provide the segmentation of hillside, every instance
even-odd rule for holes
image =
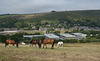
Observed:
[[[96,27],[100,27],[100,10],[86,10],[82,11],[69,11],[55,12],[45,13],[31,14],[12,14],[4,15],[0,15],[0,28],[27,28],[25,27],[30,28],[34,25],[35,26],[39,26],[37,27],[41,26],[45,27],[45,25],[50,24],[52,28],[53,27],[62,27],[60,26],[56,26],[54,25],[58,25],[60,24],[65,27],[67,26],[68,27],[72,27],[76,25],[81,26]]]

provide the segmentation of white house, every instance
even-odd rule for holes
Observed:
[[[64,37],[66,39],[75,39],[76,36],[66,33],[62,33],[58,35],[60,35],[60,37]]]
[[[19,31],[1,31],[0,34],[4,35],[16,33]]]
[[[33,37],[42,37],[44,35],[23,35],[23,37],[27,37],[31,39],[31,41]]]
[[[76,39],[86,39],[87,34],[79,33],[71,33],[76,36]]]
[[[59,36],[58,36],[54,34],[45,34],[43,35],[47,38],[58,39],[59,39]]]
[[[23,35],[23,37],[33,38],[34,35]]]
[[[36,37],[42,37],[44,35],[23,35],[23,37],[27,37],[31,38]]]
[[[46,28],[41,27],[40,26],[39,31],[47,31],[48,28],[44,27]]]

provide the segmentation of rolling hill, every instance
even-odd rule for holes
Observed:
[[[68,11],[54,12],[44,13],[30,14],[12,14],[0,15],[0,28],[24,28],[26,27],[31,28],[31,25],[38,26],[46,26],[44,25],[49,24],[53,26],[51,27],[56,27],[55,24],[57,25],[62,24],[66,25],[64,26],[72,27],[76,25],[81,26],[96,27],[100,27],[100,10],[83,10],[79,11]]]

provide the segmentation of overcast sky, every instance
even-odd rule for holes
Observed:
[[[10,13],[11,14],[22,14],[33,13],[48,12],[53,11],[51,10],[59,11],[63,11],[67,10],[65,11],[70,10],[93,10],[100,9],[100,0],[0,0],[0,14]]]

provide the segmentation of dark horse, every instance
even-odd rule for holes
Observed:
[[[35,48],[37,43],[40,49],[41,48],[40,41],[38,40],[31,40],[30,44],[30,48],[32,44],[32,47],[34,43],[35,44]]]
[[[52,44],[52,47],[51,47],[53,50],[54,43],[54,39],[45,39],[40,43],[43,44],[43,49],[45,44],[46,46],[47,49],[47,45],[46,44]]]
[[[16,42],[13,40],[6,40],[5,44],[5,48],[8,44],[13,44],[14,47],[15,43],[17,48],[18,46],[18,42]]]

